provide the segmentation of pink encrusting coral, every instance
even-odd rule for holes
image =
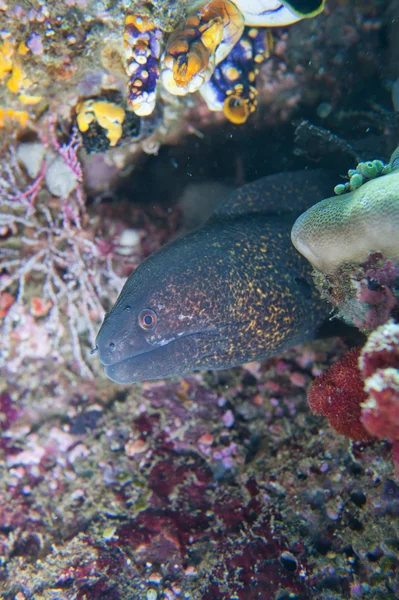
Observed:
[[[334,273],[323,275],[317,274],[315,280],[321,292],[322,297],[331,302],[338,315],[346,321],[367,333],[387,322],[390,317],[398,317],[398,295],[399,265],[391,260],[387,260],[378,252],[371,252],[366,261],[357,265],[344,264]]]
[[[398,445],[399,441],[399,325],[391,322],[373,331],[362,351],[359,362],[365,382],[365,390],[368,398],[362,403],[362,412],[361,421],[368,431],[374,436],[382,439],[386,439]]]
[[[362,421],[365,426],[374,436],[392,441],[399,440],[399,374],[398,369],[386,368],[376,373],[366,380],[365,388],[369,398],[362,405]]]
[[[372,254],[369,258],[367,265],[364,265],[365,269],[363,277],[360,281],[354,282],[354,288],[356,291],[354,303],[359,305],[354,308],[354,323],[357,327],[368,330],[373,329],[385,323],[393,313],[397,311],[398,302],[397,293],[395,293],[399,275],[399,266],[389,260],[383,261],[377,254]]]
[[[327,371],[315,379],[308,395],[308,400],[312,412],[326,417],[333,428],[340,433],[354,440],[366,440],[372,437],[390,441],[393,445],[392,456],[399,474],[399,325],[391,321],[376,329],[370,336],[364,347],[350,350]]]
[[[365,380],[381,369],[385,369],[390,367],[399,368],[399,325],[391,321],[377,329],[370,335],[362,351],[359,364]]]

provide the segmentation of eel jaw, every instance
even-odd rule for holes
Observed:
[[[133,355],[111,364],[103,364],[107,377],[113,381],[120,384],[130,384],[143,381],[161,379],[183,374],[193,370],[201,368],[201,360],[203,353],[199,343],[203,335],[207,332],[193,332],[175,339],[162,346],[158,346],[138,354]]]

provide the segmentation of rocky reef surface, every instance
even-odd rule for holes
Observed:
[[[14,138],[32,137],[45,130],[49,119],[63,134],[70,135],[72,125],[78,125],[82,132],[84,150],[79,154],[85,166],[86,186],[93,193],[111,189],[122,171],[134,168],[150,154],[156,153],[162,144],[177,142],[186,134],[204,135],[210,129],[227,122],[223,112],[211,112],[198,94],[176,96],[161,89],[154,111],[149,116],[139,117],[127,109],[128,79],[124,42],[126,19],[140,11],[144,5],[152,10],[154,22],[166,39],[189,9],[190,3],[184,1],[166,2],[83,0],[16,2],[3,0],[0,5],[1,36],[0,41],[0,126]],[[379,73],[382,57],[381,31],[389,8],[385,2],[360,2],[356,4],[330,0],[323,13],[312,19],[306,19],[290,27],[268,29],[271,36],[269,58],[261,64],[257,78],[258,109],[250,118],[251,127],[274,126],[287,121],[299,112],[320,105],[321,114],[327,114],[338,105],[354,97]],[[6,136],[2,136],[2,154],[7,154]],[[389,77],[395,77],[396,73],[388,72]]]
[[[396,598],[398,593],[396,523],[399,509],[399,491],[386,442],[350,442],[330,429],[323,419],[310,415],[306,400],[306,388],[313,376],[344,350],[343,342],[330,340],[288,352],[284,357],[226,372],[186,378],[178,382],[140,385],[130,389],[115,387],[112,394],[108,383],[80,384],[63,395],[59,374],[44,373],[39,398],[11,387],[1,393],[3,470],[1,505],[1,581],[5,598],[256,598]]]

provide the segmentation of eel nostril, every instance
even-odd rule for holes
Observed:
[[[110,351],[114,351],[115,349],[115,344],[114,342],[110,342],[109,345],[109,347]]]

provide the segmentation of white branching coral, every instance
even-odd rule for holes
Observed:
[[[3,162],[0,174],[0,236],[2,240],[0,248],[0,309],[4,299],[2,342],[0,364],[13,372],[17,372],[23,361],[41,358],[52,358],[62,362],[71,363],[81,376],[92,377],[92,370],[87,361],[90,349],[95,345],[96,327],[103,315],[105,298],[112,302],[123,282],[114,270],[112,263],[112,251],[96,238],[97,219],[88,215],[82,184],[82,174],[77,154],[79,142],[75,132],[67,144],[60,145],[51,127],[47,136],[40,135],[40,144],[34,143],[40,156],[35,167],[35,179],[28,185],[26,152],[20,153],[26,158],[21,160],[14,149],[10,149],[9,161]]]

